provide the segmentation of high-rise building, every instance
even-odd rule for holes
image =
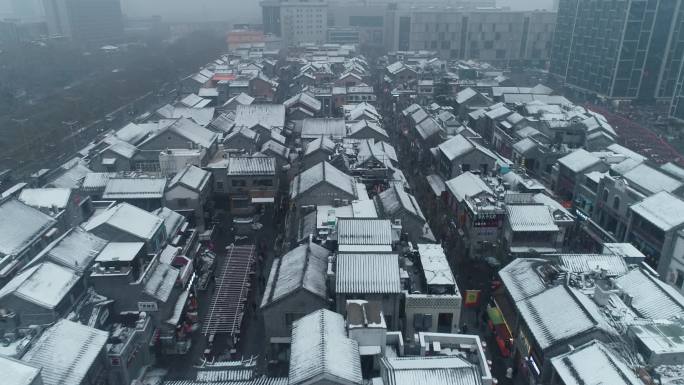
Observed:
[[[60,36],[72,39],[75,42],[85,45],[94,45],[118,42],[123,37],[123,21],[120,0],[43,0],[48,28],[48,33],[52,36]]]
[[[624,0],[606,1],[584,0],[560,0],[559,5],[558,20],[553,43],[550,71],[564,79],[568,85],[613,99],[669,99],[673,97],[676,81],[679,74],[684,52],[684,8],[681,0]]]
[[[542,64],[549,61],[553,31],[555,27],[556,13],[548,11],[513,11],[506,9],[491,8],[487,9],[465,9],[433,7],[394,11],[392,21],[394,25],[391,30],[395,31],[387,48],[391,50],[426,50],[437,51],[444,59],[476,59],[504,65],[511,64]]]
[[[328,22],[328,0],[266,0],[261,2],[264,28],[264,33],[271,33],[281,37],[286,45],[295,45],[301,43],[326,43]]]
[[[674,94],[670,106],[669,117],[675,119],[681,122],[684,122],[684,60],[680,69],[675,88]]]
[[[306,42],[342,41],[357,41],[363,45],[378,47],[387,47],[391,41],[394,13],[398,11],[407,12],[413,9],[423,9],[434,7],[465,10],[480,7],[495,7],[495,0],[261,0],[264,33],[281,36],[286,44],[294,44]]]

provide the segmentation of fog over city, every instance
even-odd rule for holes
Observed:
[[[121,0],[122,12],[128,16],[137,17],[160,16],[164,19],[170,21],[234,21],[255,23],[260,21],[261,13],[258,0]],[[28,12],[42,15],[42,0],[0,0],[0,18],[16,16],[18,12],[21,16]],[[552,7],[553,0],[497,0],[497,6],[520,10],[548,9]]]

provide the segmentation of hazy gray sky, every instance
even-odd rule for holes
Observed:
[[[203,20],[212,21],[228,20],[248,23],[261,22],[259,0],[121,0],[123,13],[133,16],[144,16],[159,15],[169,21],[199,21]],[[550,9],[554,0],[497,0],[498,6],[506,6],[516,9]],[[36,11],[40,8],[41,0],[0,0],[0,17],[8,17],[12,10],[11,1],[34,3]]]

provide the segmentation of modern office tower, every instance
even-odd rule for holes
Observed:
[[[261,2],[264,32],[282,37],[285,44],[332,41],[337,42],[357,42],[362,45],[378,47],[389,47],[392,40],[394,18],[396,12],[412,12],[412,10],[435,9],[443,9],[464,10],[479,7],[493,8],[496,0],[264,0]]]
[[[437,51],[444,59],[476,59],[504,65],[519,63],[532,63],[541,64],[547,61],[550,56],[552,37],[556,19],[556,13],[548,11],[514,11],[494,8],[484,9],[465,9],[436,7],[416,8],[405,11],[397,11],[393,17],[394,29],[393,40],[388,48],[394,50],[426,50]]]
[[[614,99],[634,99],[647,100],[672,98],[684,52],[684,11],[681,0],[624,0],[606,1],[584,0],[561,0],[559,4],[558,21],[554,37],[550,71],[564,79],[569,86]]]

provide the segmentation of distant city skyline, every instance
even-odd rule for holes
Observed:
[[[185,0],[121,0],[123,15],[134,17],[160,16],[166,21],[190,21],[194,22],[201,21],[233,21],[238,20],[242,22],[261,23],[261,12],[258,0],[195,0],[191,1]],[[514,9],[526,10],[537,9],[550,9],[553,5],[553,0],[497,0],[497,5]],[[16,17],[12,4],[14,0],[0,0],[0,18]],[[43,17],[42,0],[21,0],[22,3],[28,2],[32,4],[32,8],[38,17]]]

